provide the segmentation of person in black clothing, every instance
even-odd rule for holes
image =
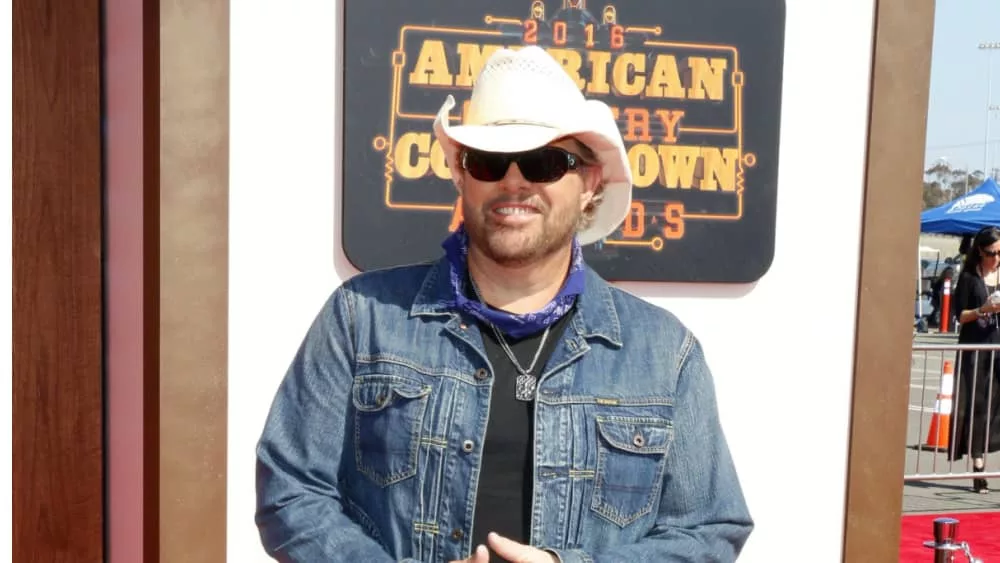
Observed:
[[[974,472],[984,472],[984,453],[1000,450],[1000,355],[993,351],[960,351],[958,355],[959,376],[952,416],[954,438],[949,453],[949,460],[961,459],[967,454],[973,458]],[[955,291],[955,304],[961,325],[958,344],[1000,344],[1000,299],[1000,292],[1000,228],[988,227],[977,233],[968,251]],[[981,493],[989,493],[987,479],[975,478],[972,489]]]
[[[632,208],[632,167],[615,113],[602,101],[587,98],[559,61],[539,46],[496,50],[482,66],[460,125],[451,123],[456,100],[448,94],[432,125],[459,197],[456,226],[442,244],[445,254],[432,262],[363,272],[336,288],[311,327],[277,391],[257,448],[257,524],[266,553],[281,562],[450,563],[584,563],[736,560],[754,526],[720,420],[712,375],[698,337],[670,312],[611,285],[585,263],[583,247],[615,235]]]
[[[963,236],[958,249],[959,254],[963,256],[967,255],[972,245],[973,235],[967,235],[969,234]]]

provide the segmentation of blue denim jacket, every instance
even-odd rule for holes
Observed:
[[[485,436],[493,376],[476,323],[447,308],[450,291],[446,261],[358,274],[336,290],[316,318],[278,390],[257,449],[257,523],[265,550],[278,561],[445,562],[469,557],[474,510],[491,508],[475,505],[482,440]],[[588,268],[585,292],[539,381],[536,394],[531,545],[554,552],[562,562],[734,561],[753,526],[719,421],[712,379],[698,341],[673,315],[611,286]]]

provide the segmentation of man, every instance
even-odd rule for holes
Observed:
[[[463,126],[449,124],[454,99],[448,98],[433,124],[460,196],[464,224],[445,241],[445,257],[434,263],[359,274],[336,290],[317,317],[279,388],[258,447],[258,523],[264,548],[279,561],[338,561],[509,562],[733,561],[753,528],[719,422],[712,380],[698,340],[670,314],[607,284],[583,263],[580,247],[610,235],[630,209],[631,173],[621,134],[606,104],[586,100],[563,69],[540,48],[529,48],[497,51],[483,66]]]

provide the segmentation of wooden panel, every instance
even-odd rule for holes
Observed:
[[[160,0],[160,73],[165,78],[160,85],[160,255],[160,560],[165,562],[214,563],[226,560],[226,517],[228,249],[228,168],[229,0]]]
[[[105,0],[104,5],[105,60],[104,65],[105,108],[105,178],[106,390],[108,430],[108,559],[109,563],[156,562],[159,554],[159,366],[158,362],[159,340],[159,55],[158,46],[159,0]]]
[[[14,0],[12,13],[13,211],[13,390],[13,560],[18,562],[73,563],[103,561],[102,327],[101,228],[100,0],[52,3],[38,0]]]
[[[921,186],[929,86],[934,0],[877,0],[877,6],[860,274],[845,532],[843,561],[898,561],[910,360],[912,339],[912,270],[917,251],[921,198],[914,186]]]

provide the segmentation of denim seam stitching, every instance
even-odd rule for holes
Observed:
[[[405,470],[389,473],[383,478],[379,478],[373,468],[363,462],[360,445],[360,417],[363,412],[380,412],[355,410],[355,416],[354,433],[355,457],[357,469],[377,485],[383,488],[407,479],[416,475],[420,440],[422,436],[421,427],[424,418],[429,395],[425,395],[411,400],[419,401],[420,405],[419,410],[412,424],[416,429],[410,433],[410,443],[407,461],[409,465]]]
[[[594,512],[622,528],[628,526],[651,512],[656,499],[659,495],[662,488],[662,481],[665,469],[667,454],[672,435],[672,425],[668,424],[664,426],[668,430],[667,443],[662,452],[658,451],[649,454],[658,456],[657,469],[653,486],[647,496],[646,504],[632,514],[626,515],[616,510],[603,500],[603,477],[605,473],[606,459],[610,455],[607,447],[602,447],[601,440],[604,433],[599,427],[597,436],[598,450],[598,461],[596,470],[591,508]],[[631,418],[627,417],[601,417],[610,421],[624,421],[633,420],[641,424],[644,420],[649,421],[650,417]],[[616,447],[613,441],[611,446]]]
[[[550,395],[544,393],[540,393],[539,402],[550,405],[586,404],[603,405],[599,403],[597,397],[576,395],[570,396],[562,396],[554,398]],[[673,407],[675,403],[673,399],[665,397],[664,398],[644,400],[642,399],[615,399],[619,402],[614,406],[662,406]]]
[[[691,351],[694,347],[695,341],[694,334],[690,331],[685,331],[685,338],[682,344],[680,352],[678,355],[678,362],[675,368],[676,372],[680,373],[688,359]]]
[[[357,360],[358,364],[370,365],[382,362],[397,365],[411,369],[419,373],[430,376],[447,376],[460,375],[464,373],[460,370],[448,369],[436,370],[430,369],[394,355],[382,354],[369,355],[371,354],[359,355]]]
[[[344,288],[346,308],[347,308],[348,323],[350,331],[351,357],[352,372],[356,373],[357,369],[357,334],[356,326],[357,320],[356,316],[355,303],[356,295],[351,288],[351,284],[345,284]]]
[[[345,496],[341,497],[348,503],[351,510],[360,521],[360,524],[365,531],[386,550],[388,551],[388,547],[382,538],[381,535],[370,516],[355,502],[350,497]]]

